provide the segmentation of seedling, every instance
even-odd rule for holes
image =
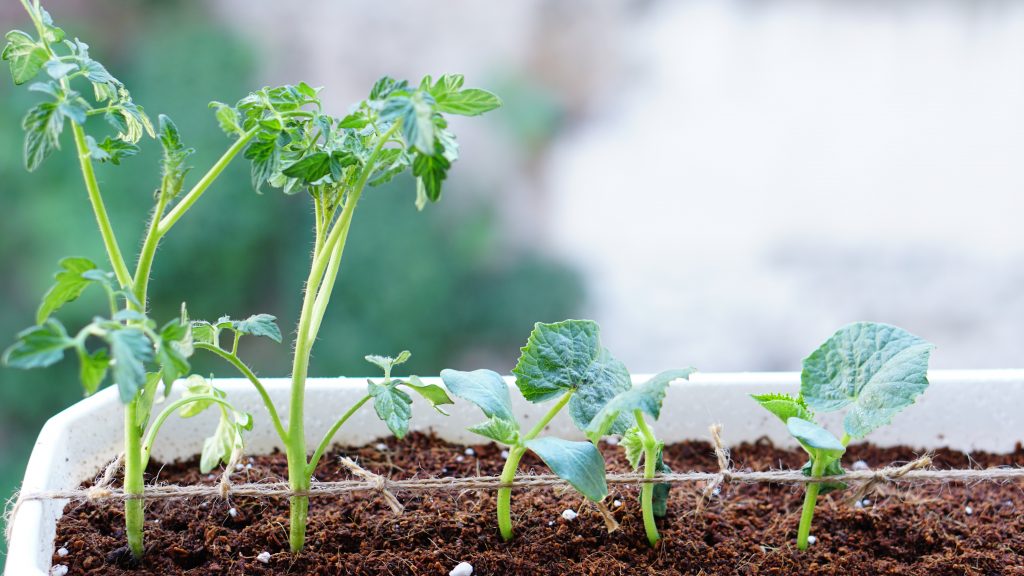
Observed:
[[[887,324],[860,322],[843,327],[803,361],[800,394],[796,397],[780,394],[755,395],[754,399],[785,423],[789,431],[809,455],[810,460],[803,468],[804,474],[817,478],[842,475],[841,458],[851,440],[863,438],[879,427],[889,424],[894,416],[912,403],[928,387],[927,370],[933,344],[899,328]],[[841,481],[808,484],[797,537],[797,548],[806,550],[818,494],[846,487]],[[814,412],[831,412],[848,408],[844,418],[844,435],[840,439],[814,422]]]
[[[373,86],[368,99],[358,104],[348,116],[338,119],[323,112],[318,90],[304,84],[259,90],[233,105],[213,103],[221,126],[252,163],[252,182],[257,191],[266,185],[288,194],[307,193],[314,206],[314,249],[295,340],[287,430],[261,382],[237,356],[235,348],[223,349],[214,332],[219,323],[197,324],[196,348],[215,353],[236,367],[258,389],[287,454],[290,486],[295,492],[307,492],[316,466],[338,430],[354,412],[372,397],[378,414],[398,437],[405,434],[410,416],[409,395],[398,386],[417,392],[436,406],[450,401],[439,386],[425,386],[417,379],[391,381],[390,368],[408,358],[407,352],[395,359],[371,357],[386,372],[383,384],[370,384],[369,394],[349,409],[331,426],[309,459],[304,424],[304,395],[310,357],[336,281],[356,207],[365,188],[378,186],[409,170],[416,179],[416,206],[420,209],[440,198],[442,183],[459,153],[454,135],[448,130],[445,114],[475,116],[497,108],[501,100],[485,90],[463,88],[463,76],[446,75],[434,80],[428,76],[417,85],[384,77]],[[304,546],[309,497],[296,495],[290,499],[290,549],[299,552]]]
[[[656,473],[668,473],[672,470],[663,462],[663,442],[658,441],[645,419],[645,414],[654,420],[658,420],[668,385],[676,379],[687,379],[694,369],[688,368],[662,372],[647,381],[616,396],[603,407],[592,420],[585,431],[589,439],[596,444],[604,436],[617,430],[624,433],[621,444],[632,467],[635,471],[643,458],[645,479],[653,479]],[[649,482],[642,485],[640,499],[646,535],[651,546],[656,546],[660,538],[655,519],[666,516],[667,510],[667,498],[670,486],[666,483],[653,484]]]
[[[513,372],[516,377],[516,385],[525,399],[533,403],[541,403],[557,399],[553,406],[529,431],[522,433],[512,410],[509,388],[501,376],[490,370],[464,372],[448,369],[441,372],[442,381],[452,394],[476,404],[488,419],[468,430],[510,447],[501,475],[501,483],[511,485],[521,459],[528,450],[537,454],[554,473],[568,482],[587,498],[597,503],[607,496],[604,460],[597,448],[589,442],[574,442],[555,437],[539,437],[545,428],[558,413],[567,407],[573,422],[580,430],[585,430],[594,418],[613,397],[631,387],[630,376],[624,365],[610,354],[600,343],[599,328],[595,322],[584,320],[568,320],[552,324],[536,323]],[[497,515],[500,534],[505,541],[512,539],[511,507],[511,488],[499,488],[497,499]]]
[[[28,87],[43,98],[23,119],[25,167],[32,172],[60,146],[65,127],[70,129],[85,186],[113,273],[104,271],[88,258],[62,259],[55,283],[45,295],[37,314],[37,325],[19,333],[17,341],[3,355],[4,364],[20,368],[40,368],[60,362],[67,351],[74,351],[80,361],[80,379],[86,395],[96,392],[109,373],[125,406],[124,492],[137,497],[125,501],[125,530],[130,551],[137,559],[143,554],[143,476],[155,438],[165,420],[177,410],[184,417],[192,416],[211,406],[218,405],[222,416],[215,434],[204,445],[200,462],[206,472],[241,448],[241,433],[252,425],[248,415],[236,411],[212,385],[198,377],[191,377],[186,394],[151,418],[159,394],[167,396],[175,380],[189,373],[194,338],[183,306],[181,317],[160,326],[147,315],[147,289],[157,247],[177,221],[191,208],[248,140],[235,142],[187,193],[182,195],[192,149],[184,146],[174,122],[161,114],[156,130],[142,108],[134,103],[126,87],[89,55],[88,46],[79,40],[69,40],[37,0],[21,0],[35,27],[36,36],[17,30],[8,32],[2,58],[8,62],[15,85],[39,79]],[[94,169],[94,162],[117,164],[138,152],[137,142],[145,136],[157,137],[164,150],[155,204],[134,273],[130,272],[113,230]],[[110,314],[97,318],[73,335],[52,315],[92,285],[105,290]],[[101,115],[114,132],[98,129],[87,120]]]

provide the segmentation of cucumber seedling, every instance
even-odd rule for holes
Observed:
[[[307,449],[304,417],[305,389],[311,354],[336,282],[356,208],[363,193],[409,170],[415,179],[417,209],[440,199],[443,180],[459,153],[455,137],[448,129],[446,114],[476,116],[500,107],[500,99],[485,90],[464,88],[462,75],[445,75],[435,80],[427,76],[417,85],[384,77],[374,84],[368,98],[356,105],[351,113],[339,119],[324,113],[318,90],[304,84],[261,89],[232,105],[213,102],[220,125],[251,162],[252,185],[258,190],[267,185],[290,195],[302,193],[313,203],[313,252],[310,270],[306,281],[294,346],[287,428],[261,382],[231,349],[222,348],[204,322],[202,336],[196,338],[196,348],[211,352],[228,361],[256,386],[286,451],[290,487],[296,492],[308,492],[315,468],[338,430],[356,410],[372,397],[377,411],[396,435],[403,435],[408,423],[409,396],[397,386],[419,393],[436,406],[447,401],[440,387],[425,386],[413,379],[399,383],[390,380],[390,368],[408,357],[372,359],[385,370],[385,384],[371,384],[368,395],[342,414],[324,436],[310,458]],[[290,549],[296,553],[304,547],[308,509],[308,496],[290,497]]]
[[[687,379],[695,370],[691,368],[666,371],[658,374],[645,383],[636,386],[616,396],[599,411],[585,431],[588,438],[596,444],[603,436],[626,427],[620,445],[624,448],[628,461],[635,471],[643,459],[644,466],[644,479],[653,479],[656,473],[670,473],[671,469],[664,463],[663,454],[664,442],[659,442],[645,419],[645,415],[657,422],[667,389],[672,380]],[[649,544],[654,547],[660,538],[655,519],[667,515],[667,499],[670,485],[666,483],[655,484],[648,482],[642,485],[640,498],[645,530]]]
[[[790,433],[808,453],[810,460],[802,469],[804,474],[816,478],[842,475],[841,458],[851,440],[863,438],[879,427],[889,424],[895,415],[913,403],[928,386],[927,373],[932,344],[900,328],[880,323],[859,322],[844,326],[803,361],[800,395],[794,397],[783,394],[754,395],[754,399],[785,423]],[[818,494],[846,487],[841,481],[812,483],[807,486],[797,539],[797,548],[806,550]],[[844,434],[840,439],[814,422],[814,412],[823,413],[847,409],[843,422]]]
[[[62,259],[55,284],[46,292],[36,318],[37,325],[18,334],[17,341],[3,355],[4,364],[22,369],[52,366],[72,350],[80,361],[80,380],[86,394],[94,394],[110,373],[124,407],[124,493],[135,497],[124,501],[125,532],[130,551],[135,558],[143,556],[143,476],[156,435],[164,421],[176,411],[188,418],[213,405],[220,407],[221,421],[213,437],[204,442],[201,465],[206,472],[240,448],[242,431],[252,426],[249,416],[235,410],[209,382],[195,376],[190,380],[186,394],[151,418],[163,382],[162,393],[166,398],[175,380],[189,373],[194,338],[183,306],[181,317],[160,325],[147,316],[147,290],[158,244],[219,176],[227,164],[243,149],[246,140],[231,145],[216,163],[183,195],[189,157],[194,151],[183,144],[177,128],[168,117],[161,115],[156,130],[141,106],[135,104],[125,86],[89,54],[88,46],[77,39],[69,40],[37,0],[21,0],[35,28],[35,35],[18,30],[8,32],[2,58],[8,62],[15,85],[37,80],[28,87],[43,99],[24,116],[24,164],[32,172],[61,145],[61,136],[69,129],[87,193],[112,272],[105,272],[87,258]],[[146,135],[157,138],[163,149],[159,187],[154,195],[155,203],[134,272],[130,271],[118,243],[95,172],[95,162],[117,165],[140,150],[136,144]],[[93,285],[104,289],[110,309],[73,335],[52,315]],[[110,128],[105,131],[89,119],[104,119]],[[236,333],[247,333],[244,327],[235,325]]]
[[[513,371],[516,378],[515,384],[525,399],[534,404],[557,400],[536,425],[523,433],[512,409],[509,387],[500,375],[490,370],[465,372],[448,369],[441,372],[442,379],[451,394],[476,404],[488,419],[468,430],[510,447],[501,475],[502,484],[512,484],[521,458],[528,451],[535,453],[556,475],[565,480],[586,497],[595,502],[603,500],[608,494],[604,461],[600,452],[593,444],[540,435],[558,413],[567,408],[574,425],[584,431],[607,403],[618,394],[630,388],[630,376],[624,364],[616,359],[601,345],[598,324],[588,320],[568,320],[552,324],[536,323]],[[512,539],[511,504],[511,488],[503,487],[497,493],[497,515],[500,534],[505,541]]]

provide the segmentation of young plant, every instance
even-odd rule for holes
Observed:
[[[851,440],[863,438],[879,427],[889,424],[894,416],[915,401],[928,385],[927,370],[933,344],[899,328],[887,324],[859,322],[844,326],[803,361],[800,394],[796,397],[783,394],[754,395],[754,399],[785,423],[789,431],[809,455],[810,461],[802,468],[803,474],[816,478],[842,475],[841,458]],[[845,488],[845,484],[835,481],[808,484],[797,536],[797,548],[806,550],[817,496],[832,490]],[[814,422],[814,412],[831,412],[848,408],[843,421],[844,433],[841,440]]]
[[[687,368],[666,371],[656,375],[648,381],[623,392],[609,401],[593,419],[585,431],[588,438],[595,444],[604,436],[619,428],[626,427],[621,443],[632,467],[635,471],[643,458],[645,479],[653,479],[656,473],[670,473],[671,469],[663,462],[663,442],[658,441],[645,419],[645,414],[654,420],[658,420],[668,385],[676,379],[688,379],[695,369]],[[660,538],[655,519],[667,515],[667,499],[670,485],[666,483],[653,484],[649,482],[642,485],[640,498],[645,530],[650,546],[656,546]]]
[[[310,356],[335,285],[356,207],[365,190],[385,183],[408,170],[416,180],[416,206],[420,209],[440,198],[442,183],[459,152],[454,135],[449,131],[445,114],[475,116],[497,108],[501,100],[485,90],[464,88],[462,75],[444,75],[435,81],[428,75],[417,86],[384,77],[373,86],[368,99],[358,104],[348,116],[338,119],[323,112],[318,90],[303,84],[256,91],[234,105],[212,103],[222,127],[252,163],[252,182],[257,191],[267,184],[288,194],[306,193],[312,202],[314,215],[314,248],[295,340],[287,429],[261,383],[232,350],[222,349],[206,323],[201,323],[202,335],[196,337],[196,348],[207,350],[227,360],[254,384],[261,395],[287,454],[290,487],[297,492],[307,492],[316,466],[338,430],[357,409],[372,397],[378,413],[398,436],[406,432],[409,414],[409,397],[398,385],[419,393],[436,406],[448,400],[439,387],[422,385],[416,378],[405,382],[391,382],[389,368],[404,359],[373,358],[385,371],[385,384],[371,384],[370,393],[338,418],[309,458],[304,423],[304,395]],[[296,553],[304,547],[309,497],[296,495],[290,499],[290,549]]]
[[[545,415],[524,434],[512,411],[509,388],[501,376],[490,370],[464,372],[448,369],[441,372],[442,381],[452,394],[476,404],[488,419],[468,430],[510,447],[501,476],[502,484],[512,484],[521,458],[529,450],[539,456],[552,471],[589,499],[596,502],[607,497],[604,460],[597,448],[589,442],[574,442],[555,437],[539,437],[545,428],[560,411],[567,408],[574,424],[581,430],[585,430],[611,399],[630,388],[631,382],[627,368],[601,345],[598,324],[587,320],[568,320],[552,324],[536,323],[514,369],[516,385],[526,400],[536,404],[558,399]],[[497,497],[497,515],[500,534],[506,542],[512,538],[511,507],[511,488],[500,488]],[[622,425],[616,432],[626,431]]]
[[[59,147],[66,127],[71,133],[86,190],[112,271],[107,273],[85,257],[62,259],[55,283],[45,295],[36,317],[37,325],[19,333],[17,341],[3,355],[4,364],[22,369],[52,366],[72,350],[79,358],[81,383],[87,395],[97,391],[109,372],[124,405],[124,492],[137,497],[125,501],[125,530],[130,551],[136,559],[143,555],[143,476],[156,435],[166,418],[178,410],[186,418],[214,405],[220,406],[221,422],[213,438],[203,444],[202,467],[206,472],[240,447],[242,431],[252,425],[249,417],[235,410],[216,389],[202,379],[192,378],[187,393],[151,418],[163,381],[162,394],[165,398],[175,380],[189,373],[189,359],[193,350],[193,335],[183,306],[182,316],[160,326],[147,316],[147,288],[158,244],[215,180],[253,134],[243,136],[183,195],[184,183],[190,168],[186,163],[193,150],[184,146],[174,122],[161,114],[157,131],[126,89],[102,64],[90,57],[87,44],[67,37],[37,0],[21,0],[35,28],[35,35],[16,30],[7,33],[2,58],[8,62],[15,85],[37,80],[28,87],[43,98],[23,119],[25,167],[32,172]],[[137,142],[146,135],[157,138],[163,149],[159,189],[134,273],[128,268],[107,213],[93,163],[117,164],[138,152]],[[64,305],[78,298],[89,286],[98,286],[106,292],[109,311],[72,335],[52,315]],[[105,132],[88,121],[101,116],[112,129]]]

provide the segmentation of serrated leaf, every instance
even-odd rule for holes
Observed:
[[[787,422],[787,429],[813,459],[822,459],[829,461],[840,458],[845,452],[846,448],[834,435],[825,429],[811,422],[795,417],[790,417]]]
[[[331,158],[329,154],[325,152],[317,152],[307,155],[283,169],[282,173],[286,176],[299,179],[307,183],[312,183],[321,179],[331,173]]]
[[[576,390],[568,404],[569,413],[577,427],[583,431],[609,400],[631,387],[631,380],[625,365],[614,358],[600,343],[599,328],[595,322],[587,320],[567,320],[553,324],[537,323],[532,332],[513,371],[517,385],[525,398],[534,403],[550,400],[571,390]]]
[[[637,427],[634,426],[626,430],[618,444],[623,448],[628,461],[631,467],[636,470],[639,466],[644,453],[644,441],[642,435]]]
[[[121,329],[109,331],[106,336],[109,345],[112,362],[112,377],[118,388],[122,403],[127,404],[133,400],[146,381],[145,363],[153,359],[153,347],[143,331],[133,327],[126,327]]]
[[[517,422],[496,417],[491,417],[484,422],[472,426],[466,429],[471,432],[485,437],[500,443],[508,445],[514,445],[519,442],[520,436],[519,426]]]
[[[87,258],[69,257],[61,260],[58,265],[63,269],[55,275],[55,284],[48,289],[37,312],[36,318],[37,324],[42,324],[56,311],[66,304],[77,299],[88,286],[93,283],[93,279],[85,278],[82,274],[87,271],[96,269],[96,265]]]
[[[215,116],[222,131],[229,136],[240,136],[245,134],[245,130],[241,127],[239,115],[235,108],[221,102],[213,101],[208,105],[215,110]]]
[[[660,410],[669,384],[676,379],[687,378],[696,370],[691,368],[662,371],[643,384],[633,387],[615,396],[594,416],[585,431],[588,438],[595,443],[603,436],[610,432],[621,433],[635,424],[634,411],[639,410],[656,420],[660,417]]]
[[[467,372],[445,369],[440,375],[445,386],[455,396],[471,402],[478,406],[488,418],[496,418],[512,422],[516,421],[512,409],[509,387],[501,376],[495,372],[483,369]]]
[[[380,112],[381,119],[390,122],[400,121],[402,135],[407,147],[428,155],[433,154],[435,141],[432,102],[428,102],[425,95],[418,91],[410,95],[398,95],[389,97]]]
[[[180,134],[175,124],[168,116],[162,114],[158,117],[159,125],[159,140],[163,149],[162,165],[162,188],[170,198],[176,197],[183,187],[184,179],[190,169],[186,164],[188,157],[194,153],[194,149],[185,147],[181,140]]]
[[[413,162],[413,175],[417,177],[422,184],[424,194],[430,201],[435,202],[440,199],[443,182],[451,165],[450,161],[441,154],[430,155],[416,152]],[[418,208],[421,203],[417,199]]]
[[[80,380],[86,395],[91,395],[97,391],[105,378],[109,367],[110,359],[106,349],[100,349],[90,353],[79,347],[78,354],[80,365]]]
[[[444,388],[437,385],[424,383],[418,376],[410,376],[407,381],[399,381],[397,385],[405,386],[414,391],[430,403],[433,408],[442,414],[448,415],[446,411],[441,408],[442,405],[454,404]]]
[[[244,320],[232,322],[231,326],[236,331],[245,335],[261,336],[269,338],[279,344],[282,340],[282,336],[279,328],[276,323],[276,317],[269,314],[257,314],[251,316]]]
[[[254,189],[259,192],[263,186],[278,169],[280,162],[280,154],[274,139],[254,139],[245,150],[244,156],[251,161],[251,178]]]
[[[404,350],[394,358],[389,356],[377,355],[366,355],[363,359],[379,367],[384,373],[386,378],[389,378],[393,367],[405,363],[411,356],[411,352]]]
[[[192,335],[194,343],[200,344],[218,345],[217,338],[217,330],[211,323],[204,321],[192,321]]]
[[[17,30],[12,30],[5,35],[7,42],[0,58],[9,62],[12,78],[15,84],[20,85],[34,78],[49,58],[48,54],[45,48],[27,33]]]
[[[65,350],[74,345],[63,326],[56,319],[49,319],[45,323],[24,330],[17,335],[17,341],[3,353],[3,364],[15,368],[29,369],[49,366],[63,359]]]
[[[872,431],[891,422],[894,416],[912,403],[928,387],[927,372],[932,344],[902,329],[886,324],[860,322],[843,327],[804,360],[801,378],[801,394],[811,408],[820,412],[834,411],[849,406],[849,410],[844,419],[845,432],[854,438],[862,438]]]
[[[440,112],[468,116],[477,116],[495,109],[503,105],[499,97],[485,90],[479,89],[466,89],[454,92],[448,91],[439,95],[435,93],[436,109]]]
[[[369,394],[373,398],[375,412],[397,438],[401,439],[407,434],[411,417],[411,411],[412,399],[406,392],[397,389],[395,385],[379,385],[369,380]]]
[[[801,396],[794,397],[787,394],[777,393],[760,394],[750,396],[763,407],[776,416],[785,424],[790,417],[796,417],[813,422],[815,417],[804,401]]]
[[[139,147],[119,139],[113,139],[107,136],[103,142],[97,143],[94,138],[90,136],[85,136],[91,159],[101,162],[109,162],[114,165],[119,165],[121,160],[127,157],[136,155],[139,151]]]
[[[64,117],[55,102],[42,102],[29,110],[22,122],[22,127],[25,132],[24,149],[24,162],[27,170],[33,171],[55,150],[60,148],[59,140],[64,124]]]
[[[552,437],[543,437],[526,441],[525,446],[537,454],[556,475],[570,483],[578,491],[592,501],[599,501],[607,496],[607,487],[605,473],[605,463],[600,453],[594,445],[589,442],[575,442]]]
[[[191,354],[190,329],[189,324],[182,324],[180,320],[174,320],[165,325],[160,331],[160,342],[157,352],[157,363],[161,366],[164,383],[168,388],[178,379],[189,371],[190,367],[188,358]]]

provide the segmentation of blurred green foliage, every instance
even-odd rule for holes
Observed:
[[[501,245],[492,206],[459,204],[457,185],[441,205],[416,213],[412,181],[402,180],[365,196],[352,230],[345,264],[313,358],[313,376],[366,374],[365,353],[392,354],[406,348],[413,351],[409,372],[434,375],[468,352],[489,353],[513,363],[517,347],[535,321],[552,321],[572,316],[583,296],[578,276],[557,263]],[[182,300],[194,318],[243,317],[260,311],[276,315],[287,335],[296,321],[311,247],[312,216],[307,201],[277,193],[256,194],[250,187],[247,165],[239,158],[171,234],[158,253],[151,291],[154,318],[163,321],[176,315]],[[90,42],[93,54],[122,79],[151,116],[165,112],[175,120],[187,145],[198,149],[190,164],[202,172],[229,146],[206,104],[211,100],[234,101],[255,87],[257,73],[255,52],[218,25],[195,4],[171,2],[134,5],[127,19],[156,23],[144,34],[117,36],[109,33],[109,21],[71,22],[56,5],[50,8],[65,30]],[[0,344],[7,346],[17,332],[33,323],[34,312],[62,256],[74,255],[107,262],[66,133],[62,150],[31,175],[22,168],[20,118],[33,102],[33,94],[12,86],[5,72],[0,95],[0,252],[5,272],[0,275]],[[0,367],[0,493],[11,494],[20,481],[34,439],[45,419],[82,397],[74,361],[67,361],[51,369],[27,372]],[[135,252],[159,177],[157,144],[145,142],[141,154],[117,167],[100,165],[97,172],[124,254]],[[260,374],[285,376],[289,370],[290,346],[254,341],[242,352]],[[103,306],[95,292],[61,310],[60,317],[72,329],[87,322]],[[223,365],[197,355],[194,371],[234,377]]]

